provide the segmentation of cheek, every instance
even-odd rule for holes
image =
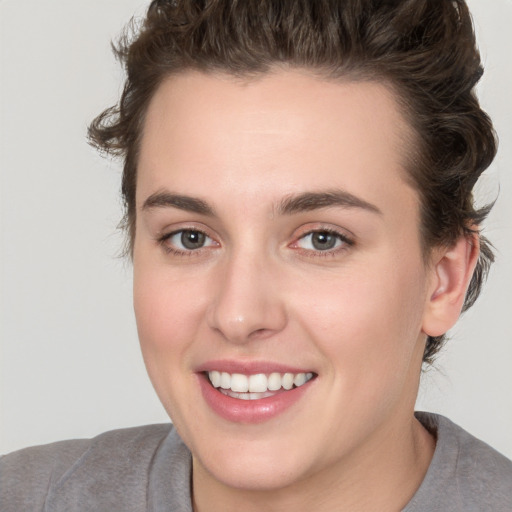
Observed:
[[[168,389],[179,389],[182,385],[178,377],[189,368],[189,351],[192,341],[198,337],[197,333],[200,328],[204,307],[199,298],[204,297],[195,279],[179,281],[168,272],[164,272],[155,265],[144,265],[134,261],[134,307],[141,350],[148,373],[158,394],[165,404]]]
[[[386,263],[384,258],[373,264],[359,266],[323,282],[315,281],[305,284],[309,293],[298,293],[294,295],[304,297],[299,306],[302,313],[298,313],[310,335],[330,358],[333,364],[338,364],[352,368],[378,369],[394,371],[410,357],[421,331],[421,322],[424,306],[424,274],[421,266],[413,263],[402,262],[400,266]]]
[[[180,283],[167,272],[162,272],[162,267],[157,271],[157,265],[134,260],[134,307],[141,350],[148,374],[158,396],[172,420],[180,423],[183,411],[175,405],[180,403],[179,396],[186,396],[192,373],[190,371],[190,348],[193,340],[197,338],[197,330],[199,329],[202,305],[197,300],[197,290],[192,283]],[[189,406],[185,404],[185,409]]]
[[[193,330],[198,324],[192,320],[200,314],[204,306],[202,299],[205,295],[203,280],[196,276],[191,277],[164,269],[160,266],[142,261],[134,261],[134,306],[141,342],[165,346],[172,344],[174,340],[187,330]]]

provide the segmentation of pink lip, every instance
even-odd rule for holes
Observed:
[[[303,369],[282,364],[262,361],[246,361],[220,360],[213,360],[200,365],[194,370],[197,372],[206,372],[216,370],[221,372],[245,374],[245,375],[262,373],[269,374],[274,372],[283,373],[303,373],[314,372],[310,369]]]
[[[217,414],[223,418],[231,422],[251,424],[261,423],[269,420],[279,415],[299,401],[308,390],[315,379],[309,381],[300,387],[294,388],[288,391],[281,390],[272,396],[255,400],[244,400],[230,397],[225,395],[212,386],[206,374],[203,372],[197,374],[199,383],[203,397],[210,408]],[[239,367],[236,373],[254,373],[251,371],[242,371]],[[259,366],[258,373],[271,373],[266,371]],[[279,371],[273,366],[274,371]]]

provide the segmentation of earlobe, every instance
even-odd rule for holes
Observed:
[[[431,273],[432,278],[427,297],[427,302],[423,322],[423,332],[429,336],[439,336],[445,334],[456,322],[460,315],[464,302],[465,296],[479,256],[479,243],[478,234],[471,236],[461,236],[454,245],[434,251]]]

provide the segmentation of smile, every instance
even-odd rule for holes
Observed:
[[[311,389],[316,387],[315,383],[318,379],[318,373],[289,368],[279,364],[258,362],[253,364],[228,361],[215,362],[211,361],[196,370],[197,380],[206,404],[214,414],[230,422],[249,424],[259,424],[270,420],[280,415],[311,394]]]
[[[268,374],[261,373],[249,375],[216,371],[207,372],[208,378],[213,387],[217,388],[222,394],[233,398],[245,400],[257,400],[273,396],[278,392],[283,391],[288,391],[303,385],[313,378],[314,373],[281,373],[275,372]]]

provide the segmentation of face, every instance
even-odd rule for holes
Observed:
[[[149,375],[162,402],[194,457],[194,469],[232,488],[276,489],[352,463],[371,452],[370,461],[392,445],[412,416],[425,337],[421,330],[430,279],[421,252],[417,193],[405,182],[403,147],[411,135],[389,89],[376,83],[328,82],[299,71],[279,71],[245,83],[228,77],[190,72],[168,79],[158,90],[149,107],[142,140],[137,185],[137,214],[134,250],[134,303],[142,350]]]

